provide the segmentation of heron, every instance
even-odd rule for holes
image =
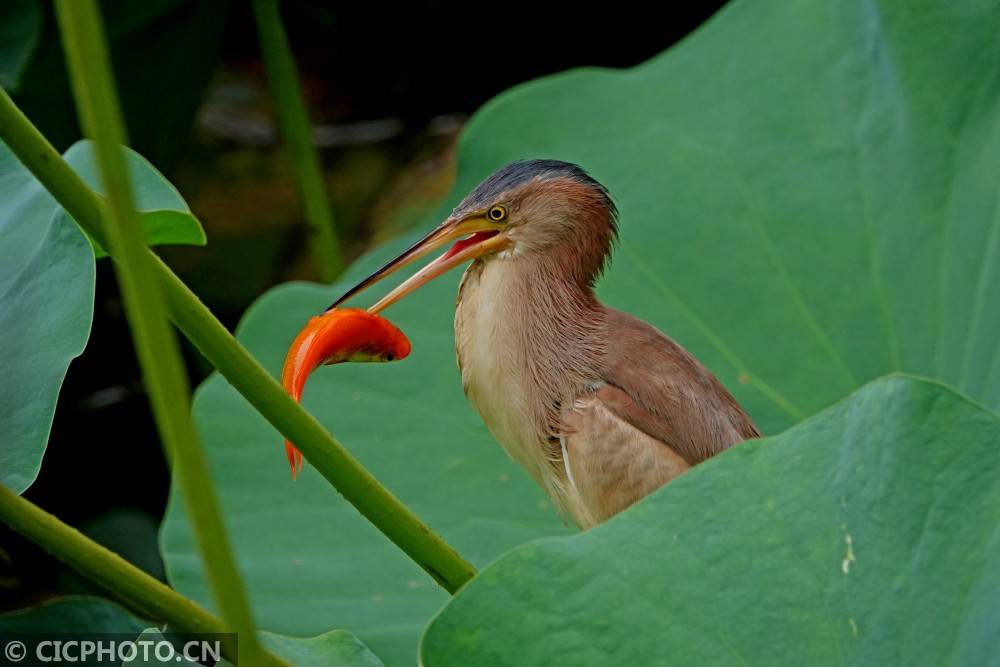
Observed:
[[[454,241],[454,245],[367,309],[378,313],[436,277],[471,260],[458,289],[454,321],[456,354],[464,392],[493,436],[547,493],[562,514],[584,530],[603,522],[706,459],[738,443],[761,435],[753,421],[719,380],[679,343],[640,319],[602,304],[595,295],[594,286],[608,263],[618,235],[618,211],[608,190],[577,164],[548,159],[515,161],[497,170],[473,189],[442,223],[337,299],[332,309],[405,266]]]

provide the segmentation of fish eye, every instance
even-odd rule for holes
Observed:
[[[508,214],[506,207],[499,205],[495,205],[488,210],[487,215],[488,219],[494,222],[499,222],[505,220]]]
[[[389,362],[393,361],[395,358],[394,354],[390,353],[386,355],[385,360]]]

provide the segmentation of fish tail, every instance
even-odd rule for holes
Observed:
[[[303,466],[303,458],[301,453],[290,441],[286,440],[285,443],[285,447],[286,455],[290,465],[293,480],[296,479],[297,475],[301,470]]]

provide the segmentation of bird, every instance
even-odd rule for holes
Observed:
[[[551,159],[518,160],[496,170],[469,193],[442,223],[345,293],[330,310],[407,265],[454,241],[451,247],[367,309],[376,314],[438,276],[471,260],[459,285],[454,321],[456,354],[464,392],[495,439],[547,493],[560,513],[584,530],[600,524],[703,461],[739,443],[762,435],[753,421],[723,384],[685,348],[648,323],[599,302],[594,287],[608,264],[618,236],[619,212],[608,190],[577,164]]]

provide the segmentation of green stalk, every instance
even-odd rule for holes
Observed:
[[[286,143],[293,172],[295,176],[305,219],[310,231],[310,249],[323,281],[330,282],[342,271],[342,260],[331,208],[328,200],[310,125],[294,60],[281,19],[277,0],[253,0],[253,10],[271,94],[276,106],[279,124]]]
[[[161,282],[170,318],[224,377],[284,436],[295,442],[311,464],[365,517],[449,592],[453,593],[476,574],[475,569],[372,476],[320,423],[293,400],[271,376],[227,330],[198,298],[155,254],[149,251]],[[87,186],[23,114],[4,91],[0,88],[0,137],[83,229],[104,248],[109,247],[100,228],[105,207],[103,200]],[[119,261],[112,251],[111,260]]]
[[[144,618],[165,622],[184,632],[192,634],[220,634],[229,632],[221,620],[116,554],[4,486],[0,486],[0,521],[37,544],[88,579],[103,587],[125,606]],[[223,640],[222,645],[224,656],[235,665],[237,656],[234,646]],[[271,653],[265,653],[266,665],[289,667],[288,663]]]
[[[108,249],[117,255],[116,274],[160,437],[171,459],[193,526],[214,598],[225,624],[237,633],[240,658],[251,667],[265,664],[249,605],[226,534],[205,457],[199,445],[190,413],[190,394],[177,339],[167,319],[159,281],[144,242],[142,229],[135,209],[131,185],[121,146],[127,141],[112,77],[103,25],[93,0],[56,0],[57,14],[80,119],[86,134],[94,140],[98,164],[109,202],[109,213],[103,226]]]

